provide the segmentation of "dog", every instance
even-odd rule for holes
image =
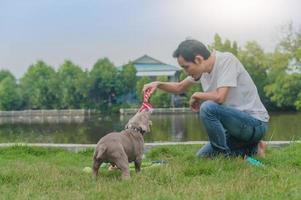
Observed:
[[[124,130],[120,132],[113,132],[106,135],[100,139],[96,146],[93,158],[93,167],[92,165],[93,173],[93,178],[96,179],[97,177],[100,165],[104,162],[109,163],[114,166],[121,170],[122,174],[122,179],[130,179],[129,166],[129,162],[134,161],[136,173],[140,172],[141,168],[142,159],[144,146],[144,134],[150,132],[150,127],[152,123],[150,120],[150,116],[151,112],[147,111],[138,112],[130,119],[126,125]]]

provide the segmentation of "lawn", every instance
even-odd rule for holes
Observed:
[[[154,148],[146,153],[145,161],[158,160],[166,160],[167,164],[155,167],[144,168],[140,174],[131,173],[131,180],[121,182],[120,171],[109,172],[105,167],[101,170],[96,182],[91,179],[91,174],[83,172],[83,168],[92,165],[92,158],[93,150],[88,150],[76,153],[58,149],[52,149],[17,146],[0,149],[0,199],[31,199],[53,199],[57,200],[92,199],[135,199],[139,200],[168,199],[252,199],[301,199],[301,144],[295,144],[282,148],[269,148],[265,159],[260,159],[266,167],[257,167],[249,164],[241,158],[229,159],[218,157],[214,159],[205,159],[199,160],[194,157],[199,145],[167,146]]]

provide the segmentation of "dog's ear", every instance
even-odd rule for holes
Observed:
[[[152,122],[149,120],[150,116],[150,112],[145,111],[141,113],[138,117],[137,122],[139,123],[139,127],[145,132],[150,132],[150,126]]]
[[[137,112],[133,117],[129,119],[128,123],[125,125],[125,129],[126,129],[133,127],[137,127],[133,124],[135,124],[135,121],[138,121],[135,119],[139,116],[139,112]]]
[[[151,121],[149,120],[150,116],[150,112],[146,111],[142,111],[144,112],[137,112],[128,122],[125,127],[125,129],[132,128],[132,127],[139,128],[144,132],[150,132],[150,129]]]
[[[125,125],[125,129],[127,129],[131,128],[131,126],[129,122]]]

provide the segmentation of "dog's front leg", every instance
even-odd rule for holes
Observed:
[[[126,180],[130,178],[129,165],[128,160],[126,156],[123,156],[123,157],[115,161],[116,166],[121,170],[122,174],[122,179],[125,180]]]
[[[138,173],[142,170],[141,169],[142,158],[138,158],[134,161],[135,165],[135,169],[136,173]]]
[[[122,172],[122,180],[128,180],[130,177],[129,167],[128,164],[126,165],[124,165],[120,168]]]
[[[126,166],[128,167],[121,170],[122,172],[122,180],[126,180],[130,179],[130,174],[128,166]]]

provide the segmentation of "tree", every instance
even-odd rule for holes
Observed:
[[[171,105],[171,94],[166,92],[159,89],[154,92],[150,99],[150,103],[155,107],[170,107]],[[158,77],[157,80],[162,82],[166,82],[168,81],[168,77],[162,76],[163,77]]]
[[[238,46],[236,41],[235,40],[232,44],[232,48],[231,46],[232,50],[231,52],[235,55],[237,56],[238,54]]]
[[[12,73],[10,71],[6,70],[0,70],[0,82],[6,78],[9,77],[13,79],[14,80],[16,80]]]
[[[269,98],[265,95],[264,88],[267,83],[267,77],[268,63],[267,58],[263,50],[259,45],[258,43],[254,41],[249,41],[251,42],[247,42],[243,49],[244,50],[239,51],[238,56],[239,59],[249,73],[256,86],[258,90],[259,95],[263,101],[264,105],[269,103]]]
[[[118,76],[118,82],[119,82],[116,87],[117,92],[118,98],[121,104],[133,103],[131,102],[134,100],[136,100],[136,84],[137,82],[136,71],[137,73],[136,69],[132,63],[129,63],[123,66],[121,71],[119,71]]]
[[[136,93],[138,98],[142,103],[143,99],[142,90],[144,85],[151,82],[151,79],[148,77],[142,77],[138,78],[138,80],[136,86]]]
[[[214,41],[210,46],[209,44],[209,49],[212,50],[216,50],[224,52],[230,52],[237,56],[238,53],[238,46],[236,40],[231,43],[232,42],[228,39],[227,38],[223,44],[221,37],[216,33],[214,36]]]
[[[20,107],[21,102],[20,91],[16,83],[16,81],[14,77],[9,75],[10,76],[8,76],[0,81],[0,109],[3,110],[18,110]]]
[[[294,58],[299,62],[301,62],[301,31],[295,31],[292,23],[290,23],[283,26],[282,27],[282,33],[281,40],[277,46],[277,51],[279,51],[283,53],[287,53],[290,55],[290,59]]]
[[[55,70],[42,61],[39,61],[35,64],[31,65],[25,75],[21,78],[20,85],[22,96],[24,100],[25,104],[25,108],[30,109],[52,109],[58,107],[58,96],[55,91],[58,91],[58,86],[55,78],[56,76]]]
[[[301,109],[301,93],[300,91],[295,102],[295,105],[296,109],[300,111]]]
[[[301,93],[301,74],[295,74],[289,74],[285,76],[278,76],[273,84],[266,86],[266,91],[267,95],[271,98],[272,102],[275,102],[277,106],[283,109],[287,109],[292,110],[299,108],[300,97]]]
[[[87,85],[87,77],[86,75],[80,67],[74,64],[70,61],[66,60],[63,65],[60,66],[57,73],[58,77],[59,87],[59,100],[60,108],[78,109],[83,107],[82,105],[86,100],[87,94],[86,96],[85,92],[89,88],[87,87],[83,90],[82,88]]]
[[[266,93],[270,98],[278,107],[286,110],[290,110],[301,109],[300,103],[301,91],[301,63],[300,65],[301,57],[301,32],[294,32],[292,24],[287,24],[289,25],[284,26],[282,38],[277,47],[274,53],[270,55],[269,61],[270,67],[268,71],[268,83],[264,89]],[[293,71],[291,65],[292,61],[296,61],[295,65]]]
[[[223,50],[223,45],[221,37],[219,36],[220,35],[216,33],[214,36],[214,41],[210,47],[211,50],[215,49],[216,50]]]
[[[94,108],[99,109],[104,111],[108,109],[112,102],[112,97],[113,93],[116,97],[116,87],[118,83],[119,85],[118,79],[118,75],[117,70],[111,61],[107,58],[102,58],[104,59],[99,59],[94,65],[89,75],[90,83],[89,97],[91,101],[91,106]]]
[[[134,88],[135,88],[137,80],[136,73],[137,72],[135,67],[134,67],[133,63],[128,63],[122,67],[121,75],[122,83],[122,93],[125,94],[126,94],[135,90]]]
[[[226,39],[223,45],[223,51],[227,51],[232,52],[232,48],[231,41],[228,39]]]

